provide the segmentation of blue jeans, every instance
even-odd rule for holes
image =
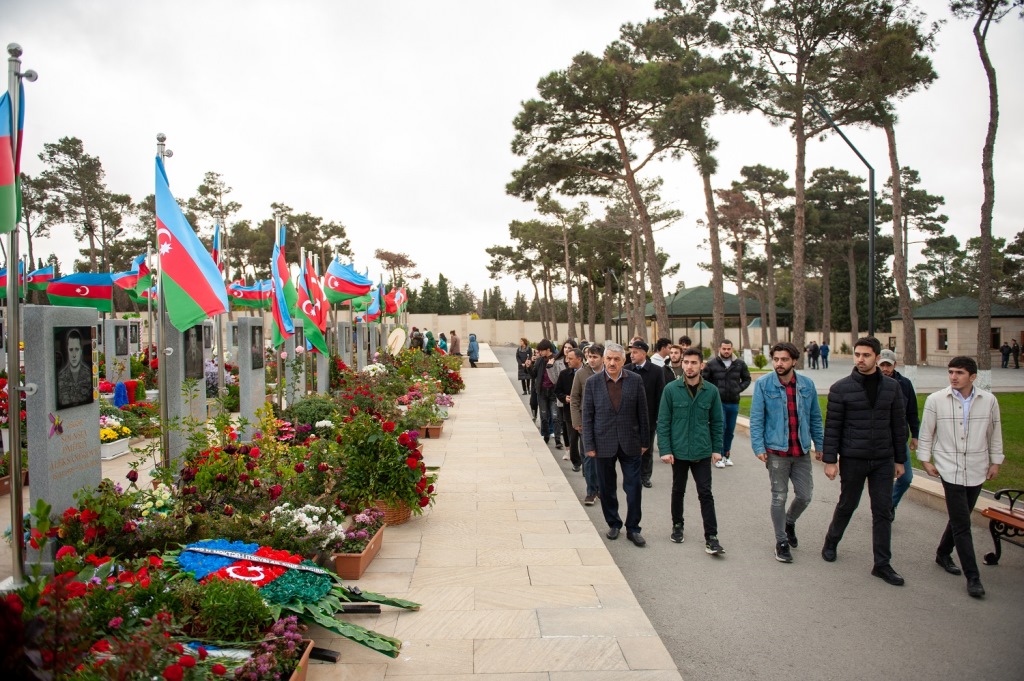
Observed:
[[[766,463],[769,472],[772,496],[771,501],[771,516],[777,544],[788,541],[784,526],[788,523],[793,525],[810,504],[813,488],[812,463],[808,455],[797,457],[784,457],[769,453]],[[793,485],[794,499],[787,512],[786,503],[790,481]]]
[[[906,461],[904,465],[904,473],[895,480],[893,488],[892,501],[893,510],[895,510],[904,494],[910,488],[913,477],[913,469],[910,456],[910,449],[908,444],[906,450]]]
[[[638,455],[627,455],[620,449],[614,457],[595,457],[598,472],[601,504],[605,520],[610,528],[620,528],[624,525],[618,510],[616,460],[621,465],[623,477],[622,486],[626,496],[627,510],[625,525],[627,533],[640,533],[641,509],[641,492],[640,463],[642,458]]]
[[[582,469],[586,484],[586,496],[593,496],[599,494],[599,485],[598,468],[596,458],[582,455]]]
[[[722,402],[722,407],[724,423],[723,442],[723,448],[722,455],[728,457],[731,453],[731,445],[733,440],[739,409],[739,403],[726,403]]]
[[[538,392],[538,407],[541,417],[541,434],[547,442],[551,434],[554,434],[556,443],[561,443],[561,409],[558,407],[556,398],[553,391],[542,389]]]

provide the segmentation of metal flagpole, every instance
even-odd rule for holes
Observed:
[[[21,539],[21,520],[24,516],[23,499],[21,443],[20,400],[25,388],[20,379],[20,274],[18,268],[19,227],[16,222],[8,237],[7,315],[8,353],[8,391],[9,413],[15,417],[8,419],[9,437],[11,490],[10,495],[12,529],[14,539],[11,543],[12,557],[12,573],[10,579],[4,581],[1,590],[20,587],[25,584],[24,549]],[[15,42],[8,45],[9,60],[8,92],[11,108],[11,131],[12,159],[18,159],[20,142],[19,125],[21,103],[20,98],[21,82],[23,78],[31,82],[36,80],[37,74],[33,71],[20,72],[22,48]]]
[[[170,354],[171,349],[164,347],[166,335],[164,327],[165,306],[164,301],[164,292],[162,284],[162,270],[161,253],[159,243],[159,234],[155,233],[155,241],[157,257],[156,291],[157,305],[157,345],[162,351],[156,353],[158,360],[159,416],[161,423],[161,466],[168,469],[171,463],[170,456],[169,430],[168,425],[169,419],[168,404],[166,356]],[[174,153],[165,146],[166,136],[160,132],[157,136],[157,155],[162,159],[170,158]]]
[[[224,313],[215,316],[217,345],[217,362],[218,398],[222,398],[226,395],[225,381],[224,338],[222,325]],[[223,260],[223,248],[218,243],[218,266]],[[217,220],[223,222],[223,214],[222,210]],[[220,411],[223,403],[220,399],[218,401],[218,410]],[[224,279],[225,270],[221,269],[222,282]]]
[[[285,382],[284,373],[284,362],[280,352],[275,346],[275,353],[277,369],[278,389],[278,405],[280,409],[284,409],[283,399]],[[282,217],[280,213],[274,213],[275,225],[275,245],[281,248],[281,227]],[[271,274],[272,286],[274,282],[273,270],[275,263],[271,262]],[[283,338],[284,329],[279,329],[280,334]],[[283,299],[283,290],[281,294]]]
[[[154,355],[153,334],[153,297],[149,293],[148,288],[146,292],[147,304],[148,337],[147,354],[151,360]],[[147,250],[145,263],[152,273],[151,265],[152,244],[147,244]]]

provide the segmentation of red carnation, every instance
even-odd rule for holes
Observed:
[[[184,674],[184,669],[178,664],[173,664],[166,667],[162,675],[167,681],[182,681]]]
[[[225,505],[224,510],[223,508],[223,513],[228,516],[232,516],[234,512],[233,506],[229,505]]]
[[[74,557],[78,555],[74,547],[70,546],[62,546],[56,553],[56,559],[58,560],[62,559],[67,556]]]
[[[259,488],[261,485],[261,481],[258,479],[253,479],[252,484],[254,488]]]
[[[196,664],[196,659],[189,655],[184,655],[179,658],[178,663],[183,667],[188,668],[193,668]]]
[[[386,432],[393,432],[395,429],[395,423],[391,421],[385,421],[382,425],[382,429]]]
[[[329,470],[329,466],[326,462],[321,462],[317,467],[318,471],[323,472],[325,472]]]
[[[198,656],[201,661],[206,659],[208,655],[207,650],[202,646],[198,646]]]
[[[239,475],[239,481],[244,483],[244,482],[248,481],[250,476],[247,474],[243,473]]]
[[[417,460],[413,457],[410,457],[406,459],[407,466],[411,469],[416,470],[418,466]]]
[[[430,502],[430,498],[425,496],[420,498],[419,502],[418,502],[420,507],[426,507]]]
[[[304,463],[300,462],[300,463],[295,464],[294,469],[296,473],[302,473],[305,471],[305,467]]]
[[[100,639],[95,643],[91,646],[90,651],[97,653],[105,653],[110,651],[111,647],[110,642],[106,639]]]
[[[8,593],[5,598],[8,608],[12,611],[14,615],[20,617],[22,614],[24,607],[20,597],[15,593]]]
[[[270,487],[269,490],[270,500],[276,500],[280,496],[283,490],[282,486],[279,483]]]
[[[221,676],[225,675],[227,671],[226,667],[222,664],[218,663],[212,666],[211,669],[212,673],[216,675]]]
[[[260,456],[260,451],[259,447],[252,447],[249,452],[249,456],[253,458],[259,458]]]

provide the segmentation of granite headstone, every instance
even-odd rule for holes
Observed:
[[[239,383],[239,418],[242,423],[239,434],[240,441],[249,441],[257,428],[257,410],[263,407],[266,401],[266,393],[264,357],[264,329],[262,319],[255,317],[242,317],[232,327],[242,339],[249,339],[238,350]]]
[[[104,379],[114,384],[130,379],[130,361],[129,322],[121,320],[105,320],[104,325],[104,338],[103,349],[105,357],[105,364]]]
[[[190,429],[205,423],[207,414],[205,381],[202,368],[202,325],[192,326],[183,333],[174,328],[164,313],[164,347],[170,350],[170,354],[164,353],[161,359],[166,365],[167,384],[166,388],[167,410],[170,423],[169,441],[169,453],[172,468],[178,470],[177,460],[187,448]],[[186,390],[186,380],[195,380],[195,385]]]

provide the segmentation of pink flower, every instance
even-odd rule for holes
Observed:
[[[118,629],[123,622],[123,618],[119,617],[114,617],[116,618],[111,619],[108,624],[108,628],[113,629]]]
[[[281,359],[287,359],[288,355],[289,354],[285,351],[282,351],[280,354]]]

